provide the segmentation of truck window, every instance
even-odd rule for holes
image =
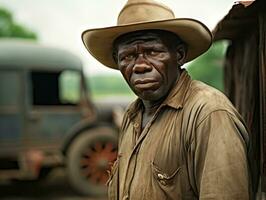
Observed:
[[[5,106],[14,107],[18,104],[19,94],[19,73],[14,71],[1,71],[0,76],[0,105],[1,107]]]
[[[60,93],[60,99],[65,103],[70,103],[75,104],[79,102],[80,101],[81,89],[81,75],[79,72],[67,70],[68,71],[63,71],[60,75],[59,79]]]
[[[80,97],[80,74],[76,71],[67,70],[69,71],[57,72],[31,72],[32,92],[32,99],[33,105],[74,105],[79,103]]]

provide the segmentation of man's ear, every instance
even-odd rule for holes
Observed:
[[[176,48],[177,60],[178,65],[181,66],[184,64],[186,56],[187,56],[187,48],[185,44],[181,43],[182,44],[178,44]]]

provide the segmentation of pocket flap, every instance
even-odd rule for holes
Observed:
[[[158,181],[164,185],[170,184],[179,171],[180,171],[181,167],[179,167],[170,174],[167,173],[155,164],[152,161],[151,165],[152,163],[152,169],[154,178],[158,180]]]

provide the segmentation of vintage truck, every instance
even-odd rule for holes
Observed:
[[[0,180],[32,180],[44,177],[52,169],[58,166],[65,167],[71,185],[81,194],[98,196],[105,194],[106,188],[105,183],[108,178],[108,171],[112,162],[116,159],[117,151],[117,129],[114,124],[112,115],[113,105],[98,108],[91,100],[85,80],[80,59],[71,53],[61,49],[43,46],[31,41],[18,39],[0,39]]]

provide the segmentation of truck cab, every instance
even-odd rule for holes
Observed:
[[[88,91],[83,72],[82,64],[79,58],[66,50],[44,46],[32,41],[16,39],[0,39],[0,149],[0,179],[36,179],[47,174],[52,169],[58,166],[65,167],[71,185],[81,194],[99,196],[105,194],[106,190],[105,182],[108,178],[108,171],[112,162],[116,159],[117,151],[117,129],[112,120],[112,108],[107,109],[104,114],[99,114],[97,108],[91,100]],[[98,116],[105,116],[104,119]]]

